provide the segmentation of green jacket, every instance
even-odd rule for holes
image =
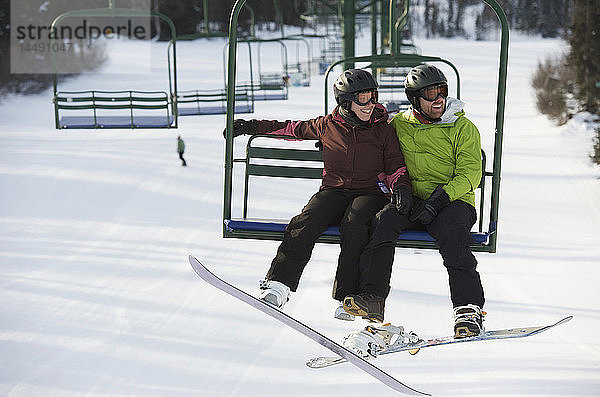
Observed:
[[[479,131],[473,123],[465,117],[463,109],[464,103],[457,99],[448,97],[447,102],[447,107],[440,121],[430,124],[423,124],[414,115],[411,108],[403,113],[396,115],[390,122],[396,131],[404,156],[413,188],[414,195],[422,199],[427,199],[438,184],[442,184],[451,201],[459,199],[475,207],[475,198],[474,191],[480,183],[482,172],[481,148]]]

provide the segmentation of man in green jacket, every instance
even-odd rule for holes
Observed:
[[[408,74],[405,81],[405,91],[412,106],[406,112],[396,115],[391,122],[396,131],[404,156],[412,184],[413,194],[410,213],[404,216],[396,210],[397,203],[390,204],[377,214],[373,223],[371,238],[361,257],[361,294],[347,296],[344,300],[344,308],[348,313],[373,319],[369,312],[379,311],[383,314],[384,303],[390,289],[389,285],[395,249],[395,242],[402,230],[417,229],[426,230],[435,240],[448,273],[455,320],[454,331],[457,338],[477,335],[482,332],[484,294],[479,274],[476,269],[477,262],[469,247],[471,240],[470,231],[477,219],[474,190],[479,184],[482,172],[480,135],[476,126],[465,117],[463,109],[464,103],[457,99],[449,97],[446,77],[439,69],[431,65],[424,64],[413,68]]]

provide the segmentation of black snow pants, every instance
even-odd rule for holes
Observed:
[[[371,223],[375,216],[389,200],[382,192],[367,192],[345,189],[330,188],[317,192],[309,201],[300,214],[292,218],[285,231],[283,240],[265,278],[285,283],[293,292],[297,289],[301,275],[311,256],[314,245],[318,237],[330,226],[340,225],[341,247],[333,290],[333,299],[342,300],[346,295],[358,292],[360,276],[359,269],[359,259],[364,248],[368,242]]]
[[[451,300],[454,307],[467,304],[473,304],[483,307],[484,301],[484,294],[479,274],[476,269],[477,261],[469,246],[472,241],[470,231],[476,220],[477,215],[474,207],[460,200],[455,200],[441,210],[430,225],[425,225],[408,221],[408,216],[399,214],[393,205],[387,205],[377,214],[373,223],[371,238],[360,259],[360,271],[362,275],[360,286],[361,292],[370,292],[385,298],[390,292],[390,281],[395,249],[395,242],[402,230],[426,230],[435,240],[437,244],[449,277]]]

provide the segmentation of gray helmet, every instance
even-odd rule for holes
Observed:
[[[378,83],[370,72],[362,69],[348,69],[343,72],[336,80],[334,84],[334,92],[335,98],[338,104],[341,104],[348,101],[353,101],[355,93],[368,90],[373,90],[378,88]]]
[[[432,65],[422,64],[411,69],[408,73],[405,79],[405,92],[408,99],[415,109],[419,110],[420,107],[418,99],[420,90],[429,86],[443,83],[447,84],[447,79],[441,70]]]

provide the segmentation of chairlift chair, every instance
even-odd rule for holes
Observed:
[[[173,65],[168,64],[169,76],[169,85],[173,88],[171,92],[159,91],[121,90],[114,91],[102,90],[59,91],[55,54],[52,52],[53,100],[55,118],[55,128],[60,129],[75,129],[162,128],[178,128],[176,96],[177,92],[177,74],[175,50],[175,44],[173,44]],[[139,10],[114,8],[110,2],[109,7],[105,8],[70,11],[57,16],[52,22],[51,29],[55,29],[61,21],[71,18],[118,17],[146,18],[155,17],[164,22],[169,26],[171,37],[175,38],[175,27],[172,21],[164,14]],[[55,39],[51,39],[52,45]]]
[[[318,166],[306,167],[303,162],[319,162],[319,151],[315,149],[310,150],[297,148],[267,147],[255,145],[256,138],[252,137],[248,140],[245,157],[233,159],[234,146],[233,129],[235,97],[233,88],[235,84],[236,34],[236,26],[239,10],[246,0],[237,0],[232,10],[229,36],[228,101],[225,153],[225,168],[223,216],[223,237],[228,238],[242,238],[276,240],[282,240],[286,222],[266,219],[253,219],[248,217],[248,181],[250,177],[258,176],[278,178],[320,178]],[[508,56],[508,28],[506,16],[496,0],[482,0],[494,10],[501,24],[501,34],[496,113],[496,124],[494,134],[494,150],[491,170],[488,170],[487,156],[483,153],[483,171],[480,186],[480,219],[477,231],[472,232],[473,241],[471,247],[474,251],[495,253],[497,246],[497,231],[504,114]],[[431,57],[414,54],[385,54],[343,59],[330,65],[325,74],[325,113],[328,113],[328,75],[337,64],[344,62],[371,62],[371,68],[413,66],[426,62],[441,62],[450,66],[457,74],[457,96],[460,96],[460,84],[458,70],[450,62],[438,57]],[[244,210],[241,217],[234,217],[232,213],[233,169],[236,163],[245,164]],[[434,239],[425,231],[407,231],[402,233],[396,243],[397,247],[437,249]],[[336,227],[332,227],[319,238],[318,242],[331,243],[338,243],[340,238]],[[257,160],[268,160],[269,164],[254,163]],[[489,212],[486,217],[483,210],[489,206]],[[491,186],[486,183],[486,179],[491,179]],[[284,162],[277,164],[270,164],[275,161]],[[295,142],[288,141],[293,147]],[[487,224],[483,221],[485,215]]]

